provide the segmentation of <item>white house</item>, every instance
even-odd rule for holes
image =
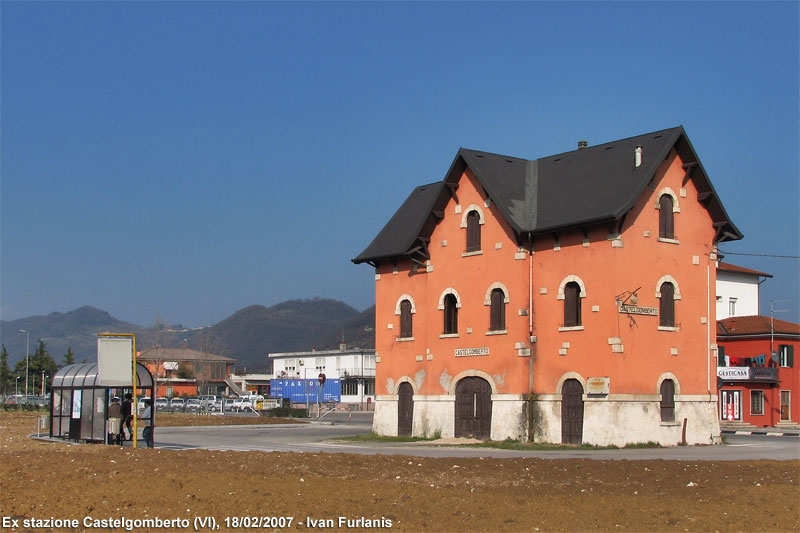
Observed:
[[[721,320],[735,316],[748,316],[759,315],[759,294],[760,284],[768,278],[773,278],[771,274],[758,271],[723,262],[718,262],[717,271],[716,294],[716,319]]]
[[[339,350],[311,351],[280,353],[272,353],[267,356],[273,360],[273,371],[274,379],[307,379],[316,380],[320,374],[325,374],[326,380],[340,380],[341,396],[339,408],[370,410],[374,407],[375,393],[375,349],[348,348],[342,343]]]

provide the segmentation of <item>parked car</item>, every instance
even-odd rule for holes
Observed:
[[[222,400],[223,412],[229,412],[234,410],[234,406],[233,405],[236,400],[237,399],[228,398],[226,398]]]
[[[210,406],[220,400],[221,400],[221,396],[217,395],[202,395],[197,398],[200,400],[203,409],[211,410]]]
[[[172,398],[170,402],[170,408],[174,411],[183,411],[185,407],[186,402],[184,398]]]
[[[186,401],[185,407],[185,411],[190,412],[199,412],[202,408],[202,401],[198,398],[191,398]]]
[[[158,410],[164,410],[168,408],[169,406],[169,402],[167,398],[156,398],[155,403],[155,409]]]

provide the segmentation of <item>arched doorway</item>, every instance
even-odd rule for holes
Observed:
[[[399,385],[398,416],[398,436],[411,436],[412,432],[413,416],[413,389],[410,383],[404,382]]]
[[[562,443],[577,444],[582,443],[582,435],[584,408],[583,395],[583,388],[580,382],[575,379],[567,379],[562,386],[562,405],[561,409],[562,427]]]
[[[491,396],[492,392],[490,384],[484,379],[479,377],[466,377],[459,381],[456,387],[455,426],[455,437],[466,437],[486,440],[490,439],[492,407]]]

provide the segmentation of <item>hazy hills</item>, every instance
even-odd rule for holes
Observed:
[[[96,334],[100,332],[134,333],[137,337],[137,349],[142,350],[158,345],[170,347],[188,347],[237,359],[236,371],[270,371],[267,353],[337,348],[342,339],[350,346],[374,348],[374,307],[361,312],[342,302],[328,299],[315,298],[307,300],[292,300],[269,307],[254,305],[240,310],[215,325],[191,330],[180,327],[164,325],[145,327],[121,321],[103,311],[87,305],[66,313],[52,313],[46,316],[33,316],[10,321],[0,321],[0,340],[9,352],[9,367],[24,357],[26,336],[20,329],[30,332],[30,353],[34,352],[39,339],[43,339],[50,354],[60,364],[68,347],[72,348],[76,362],[96,360]]]

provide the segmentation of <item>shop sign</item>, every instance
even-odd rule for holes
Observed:
[[[726,381],[739,380],[749,380],[749,367],[717,367],[717,376],[721,379]]]
[[[606,377],[590,377],[587,381],[587,394],[598,394],[605,395],[609,394],[610,386],[610,378]]]
[[[777,380],[777,369],[764,367],[717,367],[717,377],[724,381],[744,381],[748,380],[757,381],[773,381]]]
[[[489,356],[489,347],[481,347],[479,348],[468,348],[456,349],[454,350],[456,358],[457,357],[482,356]]]
[[[658,308],[654,307],[647,307],[631,305],[620,305],[620,313],[645,315],[656,316],[658,315]]]

